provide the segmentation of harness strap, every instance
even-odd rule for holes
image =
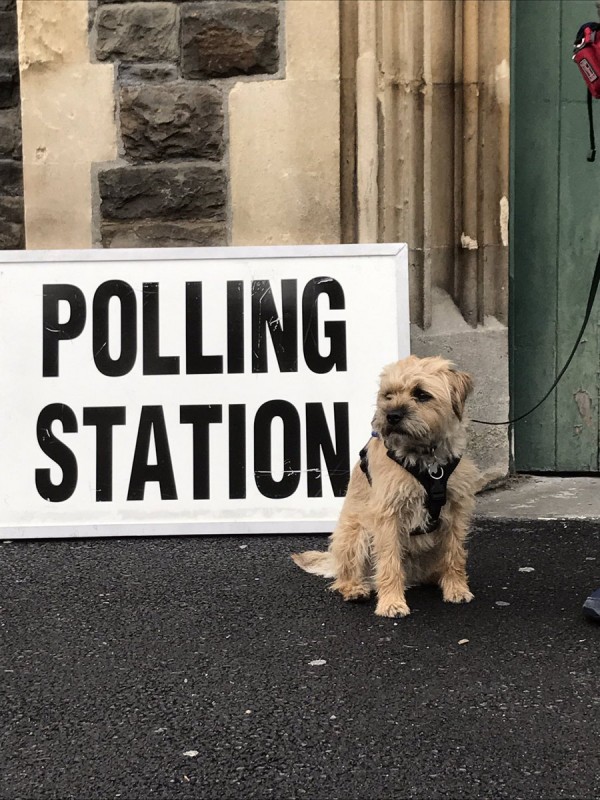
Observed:
[[[433,473],[429,470],[423,470],[414,465],[406,464],[391,450],[387,450],[388,457],[415,477],[424,488],[426,492],[426,498],[425,505],[429,515],[429,519],[426,529],[418,529],[410,535],[434,531],[439,525],[439,520],[442,507],[447,503],[447,484],[450,477],[460,462],[461,458],[456,458],[442,466],[438,464],[438,471]]]
[[[424,488],[426,492],[425,506],[428,513],[429,519],[425,527],[420,527],[410,532],[410,535],[419,535],[432,532],[438,528],[441,510],[447,501],[447,484],[450,477],[460,462],[460,458],[454,459],[443,466],[439,465],[436,473],[429,470],[423,470],[413,465],[406,464],[392,450],[386,450],[388,457],[415,477]],[[372,486],[372,478],[369,470],[368,459],[368,442],[359,454],[360,459],[359,464],[360,468],[365,475],[370,485]]]
[[[359,453],[360,460],[359,465],[361,469],[365,475],[368,481],[369,485],[372,485],[372,479],[369,471],[368,464],[368,456],[367,451],[368,443],[361,449]]]

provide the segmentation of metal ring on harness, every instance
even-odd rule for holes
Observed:
[[[441,480],[444,475],[444,468],[440,465],[436,465],[439,470],[439,473],[435,473],[433,466],[428,467],[428,472],[430,477],[434,480]]]

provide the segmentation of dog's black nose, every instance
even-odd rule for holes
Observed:
[[[390,425],[395,426],[401,422],[405,415],[405,411],[402,409],[396,409],[387,413],[387,421]]]

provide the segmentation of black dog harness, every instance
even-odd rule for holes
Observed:
[[[415,477],[424,488],[426,492],[425,506],[429,516],[428,522],[425,527],[420,527],[411,532],[410,535],[421,535],[435,531],[439,527],[441,510],[447,499],[447,484],[450,477],[460,462],[460,457],[454,459],[443,466],[438,465],[436,469],[424,469],[406,463],[392,451],[387,449],[387,456],[401,467]],[[368,463],[368,443],[360,452],[360,468],[365,475],[370,485],[372,485],[372,478],[370,474]]]

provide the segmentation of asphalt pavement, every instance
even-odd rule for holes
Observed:
[[[471,605],[444,605],[436,588],[410,590],[411,617],[398,621],[374,617],[374,601],[350,605],[326,590],[326,581],[297,570],[287,555],[293,550],[326,545],[325,537],[268,536],[15,542],[0,545],[0,793],[2,800],[144,798],[294,798],[360,800],[380,798],[588,798],[600,796],[600,697],[598,693],[600,626],[583,618],[580,607],[588,592],[600,584],[600,525],[590,520],[485,520],[477,522],[470,547]]]

